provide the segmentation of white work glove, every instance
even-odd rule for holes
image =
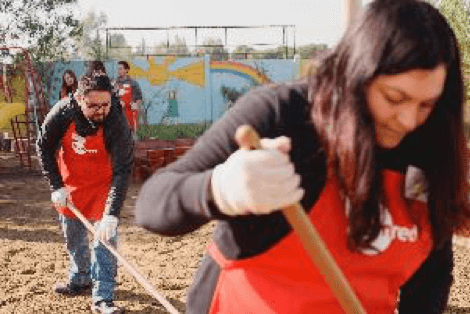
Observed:
[[[65,207],[67,206],[68,192],[66,188],[64,187],[61,188],[52,192],[51,196],[51,200],[54,205],[60,207]]]
[[[99,223],[99,227],[97,231],[99,236],[102,241],[108,242],[114,237],[117,235],[117,228],[119,220],[118,218],[112,215],[104,215]]]
[[[295,173],[294,166],[291,162],[288,154],[291,145],[289,138],[284,136],[274,139],[261,139],[261,149],[255,150],[240,149],[235,152],[223,163],[214,168],[211,180],[211,189],[215,203],[221,212],[227,215],[268,214],[283,207],[297,202],[303,198],[304,191],[300,186],[301,179],[299,175]]]
[[[125,89],[120,87],[118,90],[118,96],[123,96],[125,93]]]

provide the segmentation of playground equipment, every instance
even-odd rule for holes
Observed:
[[[23,103],[0,103],[0,129],[3,129],[10,125],[10,119],[14,117],[25,113],[25,107]]]
[[[0,65],[2,69],[0,88],[0,96],[3,95],[4,100],[0,97],[0,129],[4,129],[8,128],[8,136],[13,135],[15,152],[20,161],[22,167],[32,168],[32,162],[31,157],[34,152],[34,144],[40,129],[40,126],[49,110],[49,106],[46,103],[43,88],[38,74],[33,65],[29,51],[20,47],[0,47]],[[20,90],[24,82],[24,98],[21,97]],[[21,79],[20,73],[24,75],[24,79]],[[20,84],[13,85],[13,81]]]

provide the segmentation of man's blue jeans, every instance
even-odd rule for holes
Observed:
[[[114,300],[114,291],[116,283],[117,269],[117,260],[112,253],[107,250],[99,241],[96,237],[90,245],[88,241],[87,230],[80,220],[69,218],[63,215],[59,215],[59,219],[61,223],[65,238],[67,251],[70,259],[69,272],[69,281],[71,284],[84,285],[93,282],[92,298],[94,303],[101,300]],[[117,235],[109,241],[112,245],[116,246],[117,240]],[[95,229],[99,229],[99,223],[95,223]]]

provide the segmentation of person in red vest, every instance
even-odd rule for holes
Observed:
[[[182,158],[156,173],[145,182],[139,194],[136,205],[136,224],[158,234],[174,236],[191,232],[213,220],[218,220],[211,242],[187,294],[186,313],[340,314],[344,312],[279,209],[287,205],[300,202],[367,312],[377,314],[443,313],[446,307],[453,278],[452,233],[470,219],[462,112],[464,91],[457,40],[445,18],[430,4],[417,0],[375,0],[367,5],[334,48],[321,57],[318,68],[305,78],[289,83],[261,87],[240,98],[231,110],[200,137],[191,150]],[[239,149],[234,137],[240,125],[251,125],[260,134],[262,150]]]
[[[137,131],[139,124],[139,115],[138,115],[140,103],[142,102],[142,93],[139,85],[136,81],[129,77],[128,73],[130,69],[129,64],[125,61],[118,61],[118,77],[116,81],[117,86],[119,91],[118,91],[122,106],[123,106],[125,114],[133,132],[135,133]]]
[[[92,75],[81,77],[74,97],[59,101],[51,110],[46,117],[37,140],[37,149],[44,176],[49,180],[52,192],[51,199],[58,212],[66,242],[66,247],[70,260],[68,282],[59,282],[53,288],[56,293],[72,296],[92,290],[92,309],[94,313],[123,313],[124,309],[115,306],[113,302],[117,271],[117,260],[98,240],[103,239],[116,246],[117,241],[117,230],[120,212],[126,195],[133,161],[134,144],[129,126],[122,112],[118,98],[112,93],[113,87],[107,75]],[[90,254],[87,238],[87,229],[68,208],[68,204],[73,204],[89,220],[94,223],[97,230]]]

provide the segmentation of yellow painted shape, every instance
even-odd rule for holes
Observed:
[[[176,57],[174,56],[168,56],[164,58],[163,65],[166,65],[164,66],[168,67],[176,61]]]
[[[10,125],[10,119],[16,116],[21,114],[25,114],[25,108],[24,104],[20,103],[0,103],[0,129],[4,128]]]
[[[169,79],[169,75],[168,66],[164,65],[156,64],[150,60],[150,68],[146,71],[145,71],[138,67],[132,66],[128,74],[132,77],[137,78],[145,78],[149,80],[151,84],[155,85],[159,85],[164,83]]]
[[[204,65],[202,61],[180,68],[170,73],[170,75],[176,78],[196,85],[201,87],[205,87],[205,78]]]
[[[182,67],[174,71],[169,71],[169,66],[175,62],[175,57],[166,57],[162,64],[158,64],[153,60],[149,60],[149,69],[145,71],[138,67],[132,66],[129,72],[129,76],[136,78],[143,78],[148,80],[153,85],[160,85],[166,83],[169,79],[173,77],[177,79],[182,80],[195,85],[203,87],[205,86],[205,78],[204,65],[202,61]]]

